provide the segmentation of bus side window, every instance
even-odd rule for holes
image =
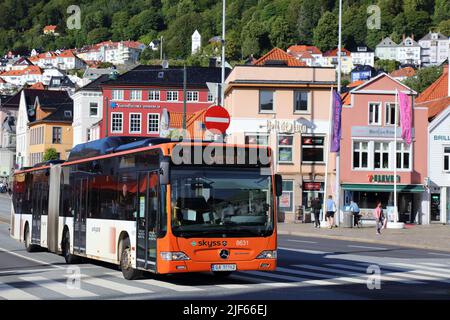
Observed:
[[[151,231],[155,232],[156,230],[156,222],[158,210],[158,175],[155,173],[151,173],[149,179],[148,202],[148,220],[149,218],[148,225],[149,231]]]

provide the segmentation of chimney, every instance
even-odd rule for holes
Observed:
[[[406,36],[405,38],[405,34],[403,34],[402,36],[402,40],[404,43]]]
[[[412,40],[414,40],[414,34],[411,35]]]

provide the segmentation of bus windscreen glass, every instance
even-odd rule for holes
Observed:
[[[272,182],[271,175],[266,175],[258,168],[243,168],[197,167],[173,166],[171,170],[171,183],[172,231],[175,236],[184,237],[247,237],[267,236],[273,234],[274,224],[274,210],[272,200]]]

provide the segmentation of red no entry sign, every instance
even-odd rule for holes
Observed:
[[[216,130],[220,131],[223,135],[225,133],[230,124],[230,116],[227,110],[220,106],[212,106],[208,108],[205,114],[204,121],[206,128],[211,131]]]

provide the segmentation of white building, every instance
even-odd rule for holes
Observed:
[[[3,100],[0,96],[0,178],[5,179],[9,182],[15,164],[16,144],[16,128],[18,105],[18,98],[12,99],[14,97],[10,97]]]
[[[103,97],[100,85],[103,82],[109,79],[109,75],[103,75],[92,82],[76,91],[72,98],[74,100],[73,129],[73,145],[75,145],[89,141],[94,140],[92,129],[92,127],[102,119],[103,109]]]
[[[419,44],[422,49],[421,55],[421,59],[424,66],[434,66],[439,65],[447,59],[449,54],[449,38],[438,32],[430,32],[419,40]]]
[[[435,222],[450,223],[450,99],[447,107],[430,122],[429,127],[429,150],[428,154],[429,172],[429,188],[428,190],[430,198],[430,213],[428,219],[428,223]]]
[[[388,37],[385,37],[376,47],[375,52],[375,56],[382,60],[397,60],[397,46],[398,46],[393,40]]]
[[[38,66],[42,68],[57,68],[62,70],[66,70],[79,69],[85,68],[86,63],[73,53],[72,50],[66,50],[62,52],[48,52],[36,55],[29,58],[29,59],[33,64]]]
[[[411,37],[405,37],[402,42],[398,45],[397,50],[397,60],[402,64],[406,64],[421,65],[421,48],[417,42],[415,41],[413,36]]]
[[[194,33],[193,33],[191,38],[192,42],[191,49],[191,53],[194,54],[198,52],[201,48],[201,36],[197,29]]]
[[[375,54],[372,50],[371,52],[367,47],[357,47],[357,48],[356,52],[351,52],[351,56],[353,65],[368,65],[372,67],[374,67],[374,62]]]
[[[42,82],[44,73],[42,69],[37,66],[29,66],[24,69],[20,70],[11,70],[1,73],[0,72],[0,76],[4,81],[17,86],[22,86],[26,84],[30,84],[30,85],[34,84],[38,82]]]
[[[78,57],[86,61],[92,61],[109,62],[115,65],[132,64],[136,64],[138,61],[141,52],[146,48],[145,44],[135,41],[124,41],[118,42],[106,41],[94,45],[82,48],[77,52]]]

